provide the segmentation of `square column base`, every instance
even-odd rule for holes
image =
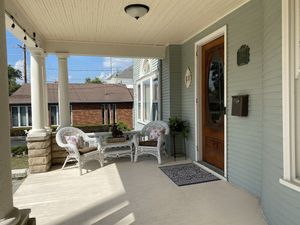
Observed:
[[[40,173],[49,171],[49,170],[51,166],[51,133],[47,132],[47,133],[40,134],[42,133],[33,134],[35,133],[28,134],[27,138],[26,138],[28,150],[29,164],[29,169],[30,173]]]

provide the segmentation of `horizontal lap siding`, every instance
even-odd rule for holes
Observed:
[[[262,59],[263,25],[263,18],[262,1],[258,0],[253,0],[219,21],[215,24],[199,34],[182,46],[182,117],[190,122],[191,126],[191,134],[188,143],[190,157],[195,159],[195,108],[194,97],[195,93],[194,48],[194,44],[202,38],[223,26],[227,25],[227,33],[228,37],[227,48],[227,81],[228,135],[227,139],[228,159],[228,175],[229,181],[246,189],[257,196],[261,196],[262,174],[262,111],[263,107],[262,100]],[[249,115],[245,118],[231,116],[231,96],[249,93]],[[242,44],[247,44],[250,48],[250,64],[238,68],[236,52]],[[193,76],[193,82],[190,88],[185,88],[184,83],[184,76],[186,68],[190,68]]]
[[[264,126],[263,138],[264,142],[263,149],[263,177],[262,200],[262,204],[264,212],[270,224],[275,225],[300,225],[300,194],[285,187],[279,183],[279,179],[283,174],[283,170],[282,115],[282,58],[281,51],[282,47],[281,10],[281,0],[264,0],[264,53],[263,57],[264,67],[263,90],[264,102],[263,126]]]

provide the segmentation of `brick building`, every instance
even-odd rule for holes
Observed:
[[[71,122],[74,126],[81,125],[110,125],[116,122],[125,122],[131,129],[133,126],[132,116],[133,104],[133,96],[132,89],[128,89],[125,85],[111,84],[69,84]],[[30,84],[25,84],[9,97],[11,123],[11,127],[31,127],[31,101]],[[52,83],[48,85],[48,100],[49,124],[54,125],[59,125],[58,91],[58,83]]]

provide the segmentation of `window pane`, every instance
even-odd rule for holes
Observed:
[[[138,94],[138,101],[141,101],[141,85],[138,85],[138,90],[137,88]]]
[[[153,105],[152,109],[153,107],[152,112],[152,121],[154,121],[158,120],[158,103],[153,103]]]
[[[50,109],[51,125],[58,125],[57,111],[57,107],[55,106],[51,106]]]
[[[18,121],[18,108],[16,107],[12,107],[12,126],[15,127],[19,126]]]
[[[105,105],[102,105],[102,124],[105,124]]]
[[[158,101],[159,86],[157,81],[156,80],[153,84],[153,101]]]
[[[32,118],[31,107],[28,107],[28,125],[31,126],[32,126]]]
[[[107,105],[107,122],[109,126],[110,124],[110,115],[111,117],[110,112],[110,105]]]
[[[27,126],[26,110],[26,107],[25,106],[21,106],[20,109],[20,125],[23,126]]]
[[[145,120],[149,121],[150,119],[150,80],[148,80],[143,83],[144,86],[143,87],[144,94],[143,92],[144,96],[144,103],[143,107],[144,113],[144,120]]]

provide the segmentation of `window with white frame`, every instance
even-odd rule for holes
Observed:
[[[50,108],[50,124],[56,126],[60,125],[59,124],[59,109],[58,105],[51,105]]]
[[[29,106],[12,106],[11,109],[12,127],[27,127],[32,125],[31,107]]]
[[[283,23],[282,32],[283,45],[282,46],[282,66],[283,98],[283,165],[283,179],[280,180],[281,183],[295,190],[300,191],[300,0],[282,0],[283,11],[282,16]]]
[[[158,79],[156,74],[154,74],[141,79],[142,80],[138,81],[137,88],[138,103],[137,104],[138,110],[137,108],[138,120],[140,122],[146,123],[148,122],[161,119],[160,118],[159,113],[159,84]]]

